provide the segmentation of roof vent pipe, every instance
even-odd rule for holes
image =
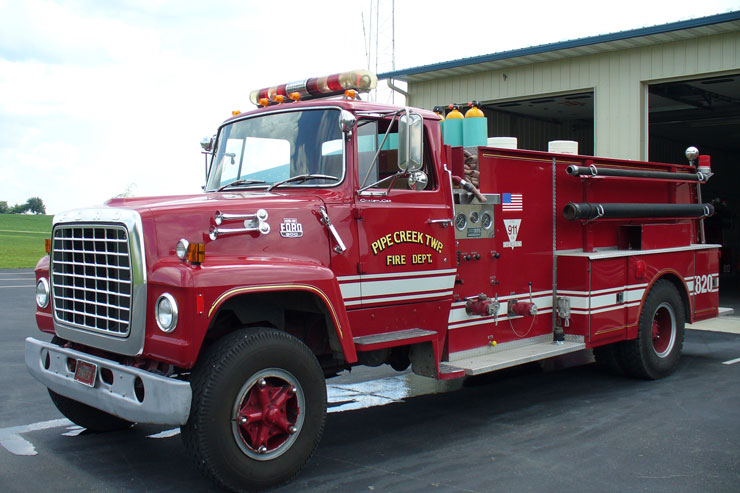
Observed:
[[[390,77],[388,80],[387,78],[387,83],[388,87],[402,95],[407,98],[408,98],[409,94],[407,92],[393,84],[393,81]]]

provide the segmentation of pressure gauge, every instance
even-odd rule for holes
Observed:
[[[492,216],[490,212],[487,211],[482,214],[481,219],[481,224],[484,229],[490,229],[493,223],[493,221]]]
[[[469,217],[469,221],[472,223],[477,223],[479,219],[479,213],[476,211],[474,211],[470,213]]]
[[[458,213],[455,219],[455,225],[458,230],[464,230],[467,224],[467,218],[465,214],[463,213]]]

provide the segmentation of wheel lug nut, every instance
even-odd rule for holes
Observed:
[[[260,454],[264,454],[268,451],[267,450],[266,446],[262,445],[257,450],[258,453]]]
[[[240,419],[240,423],[243,424],[247,424],[248,422],[248,418],[246,417],[241,417]]]
[[[294,426],[290,426],[288,429],[288,430],[290,434],[294,434],[298,431],[296,427]]]
[[[297,388],[295,387],[291,387],[290,389],[290,393],[293,394],[295,394],[297,392]]]
[[[266,380],[263,378],[258,381],[258,385],[261,387],[265,387],[267,384]]]

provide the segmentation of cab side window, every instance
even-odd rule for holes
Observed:
[[[398,158],[398,139],[397,122],[394,123],[384,142],[383,140],[389,124],[389,120],[372,120],[367,119],[359,121],[357,131],[358,169],[359,186],[361,188],[387,178],[388,179],[371,188],[372,190],[379,189],[387,189],[392,180],[392,176],[398,172],[397,162]],[[426,190],[436,190],[436,179],[429,152],[425,133],[422,171],[427,174],[429,181]],[[398,176],[391,189],[409,190],[408,177]],[[374,160],[377,153],[378,159]]]

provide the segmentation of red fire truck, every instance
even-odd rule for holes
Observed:
[[[265,487],[290,480],[311,456],[323,432],[326,410],[326,379],[357,365],[385,365],[437,379],[459,378],[592,348],[598,361],[637,377],[657,379],[677,369],[686,324],[718,315],[718,246],[704,242],[703,221],[714,209],[701,201],[700,186],[711,174],[708,157],[691,148],[685,166],[478,146],[469,148],[444,146],[437,113],[360,101],[356,92],[375,87],[375,75],[357,71],[254,91],[252,98],[259,108],[226,119],[214,137],[202,143],[210,161],[203,195],[111,199],[105,206],[56,214],[47,253],[36,266],[37,327],[54,337],[50,343],[28,338],[25,359],[32,375],[48,387],[53,402],[70,420],[95,432],[125,428],[136,422],[182,426],[183,442],[201,471],[224,488],[239,490]],[[477,159],[478,188],[465,178],[466,155]]]

